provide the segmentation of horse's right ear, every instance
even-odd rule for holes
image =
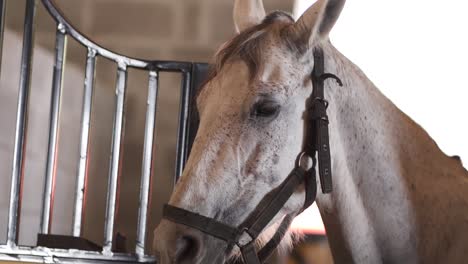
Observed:
[[[293,26],[293,34],[296,39],[309,47],[313,45],[314,41],[327,39],[330,32],[337,20],[342,10],[346,0],[319,0],[309,8],[304,13]]]
[[[237,33],[241,32],[247,28],[260,24],[266,15],[262,0],[235,0],[234,6],[233,17],[235,26]]]

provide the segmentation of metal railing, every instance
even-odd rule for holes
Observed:
[[[9,213],[6,245],[0,245],[0,260],[12,260],[50,262],[123,262],[155,262],[154,257],[145,254],[145,243],[150,191],[157,98],[160,72],[178,72],[182,75],[181,94],[177,143],[177,152],[175,174],[175,181],[180,176],[197,128],[197,117],[190,118],[194,91],[206,74],[207,65],[202,63],[145,60],[128,57],[101,47],[73,27],[51,0],[42,0],[42,3],[56,22],[55,62],[53,71],[51,105],[49,124],[48,149],[41,215],[40,232],[47,235],[51,229],[54,200],[59,127],[61,98],[67,40],[70,37],[88,49],[85,74],[79,149],[78,171],[76,177],[76,189],[74,199],[72,230],[71,236],[77,238],[81,237],[88,165],[88,154],[90,123],[95,77],[96,60],[101,57],[114,62],[117,66],[117,73],[115,105],[106,205],[104,236],[102,250],[96,251],[70,248],[66,249],[51,248],[42,246],[35,247],[19,246],[18,241],[25,153],[28,117],[28,98],[30,94],[32,57],[33,53],[36,0],[26,0],[26,5],[17,110],[10,193]],[[118,190],[117,186],[121,171],[119,166],[122,156],[125,99],[128,68],[136,68],[148,72],[148,92],[140,189],[136,246],[134,253],[120,253],[112,252],[115,216],[117,205]],[[5,15],[5,0],[0,0],[0,60],[2,47]]]

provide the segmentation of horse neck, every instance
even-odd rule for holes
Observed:
[[[337,262],[352,260],[357,263],[377,261],[384,259],[395,261],[393,253],[405,260],[415,260],[417,223],[420,218],[433,217],[430,212],[437,214],[424,199],[432,196],[436,201],[438,192],[430,182],[440,176],[440,166],[454,167],[451,159],[445,156],[426,132],[391,103],[369,80],[360,69],[338,52],[331,44],[323,45],[326,72],[334,73],[342,79],[344,86],[340,87],[331,81],[327,81],[325,94],[329,102],[330,136],[332,156],[334,189],[332,193],[327,195],[319,194],[317,202],[323,218],[334,256]]]

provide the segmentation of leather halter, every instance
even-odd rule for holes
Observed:
[[[297,156],[295,167],[288,176],[278,187],[267,193],[254,210],[243,223],[236,227],[231,226],[208,217],[166,204],[163,210],[163,217],[170,221],[197,229],[202,232],[225,241],[228,245],[227,254],[235,245],[239,247],[245,264],[259,264],[265,261],[279,244],[296,214],[285,215],[278,229],[268,243],[257,252],[255,246],[255,241],[267,225],[283,207],[290,197],[296,190],[298,186],[304,183],[305,187],[305,201],[301,212],[310,206],[315,200],[317,191],[316,174],[316,168],[317,162],[315,153],[317,152],[319,168],[320,181],[323,193],[330,193],[332,189],[332,180],[328,125],[329,121],[326,111],[329,102],[324,99],[324,81],[329,78],[334,78],[341,87],[342,81],[335,75],[328,73],[324,73],[324,59],[322,50],[318,47],[314,52],[314,69],[311,75],[313,86],[313,92],[307,103],[307,115],[305,143],[302,152]],[[301,158],[306,155],[312,158],[313,164],[310,169],[306,170],[300,166]]]

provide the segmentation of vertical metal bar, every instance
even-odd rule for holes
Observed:
[[[182,73],[181,94],[179,113],[177,140],[176,166],[175,175],[175,181],[177,181],[182,174],[185,164],[187,157],[187,132],[189,111],[190,93],[190,88],[191,72],[187,71]]]
[[[3,47],[3,38],[4,34],[5,16],[5,1],[7,0],[0,0],[0,74],[1,72],[2,55]]]
[[[187,134],[187,156],[189,156],[191,152],[192,146],[198,130],[199,124],[199,115],[198,110],[196,107],[196,94],[201,88],[200,86],[202,85],[207,77],[209,69],[209,64],[203,63],[192,63],[192,73],[190,85],[191,85],[190,90],[189,115],[188,120],[189,125]]]
[[[54,197],[55,191],[56,167],[59,135],[60,108],[61,104],[62,83],[64,70],[64,65],[66,57],[66,43],[67,39],[65,29],[62,24],[58,24],[56,35],[55,54],[55,61],[53,75],[50,115],[48,149],[46,169],[43,198],[41,221],[40,230],[44,235],[49,233],[52,220]]]
[[[80,156],[76,183],[75,198],[72,233],[73,236],[77,237],[81,236],[81,227],[83,220],[83,213],[85,205],[86,196],[86,186],[88,170],[88,154],[89,138],[90,124],[92,105],[92,101],[95,78],[96,55],[96,51],[92,49],[88,49],[84,86],[83,105],[82,112],[80,140]]]
[[[150,71],[149,76],[149,81],[147,103],[145,130],[142,167],[142,172],[140,188],[139,213],[138,216],[137,237],[136,242],[136,253],[139,257],[144,256],[145,252],[146,227],[148,210],[150,206],[150,195],[152,171],[153,151],[154,135],[156,120],[158,85],[158,76],[156,71]]]
[[[14,152],[12,168],[12,176],[10,193],[9,210],[7,237],[7,244],[10,246],[16,246],[18,239],[21,204],[22,188],[22,184],[24,169],[24,163],[26,143],[28,112],[28,106],[30,87],[31,69],[33,53],[34,33],[35,7],[35,0],[28,0],[26,4],[25,18],[21,64],[17,112],[15,131]]]
[[[111,254],[112,250],[113,237],[113,233],[117,204],[117,193],[119,180],[121,157],[121,150],[123,146],[124,122],[124,111],[125,97],[127,73],[126,64],[119,64],[118,66],[116,86],[116,109],[114,115],[114,119],[112,141],[108,185],[107,198],[104,241],[103,254]]]

